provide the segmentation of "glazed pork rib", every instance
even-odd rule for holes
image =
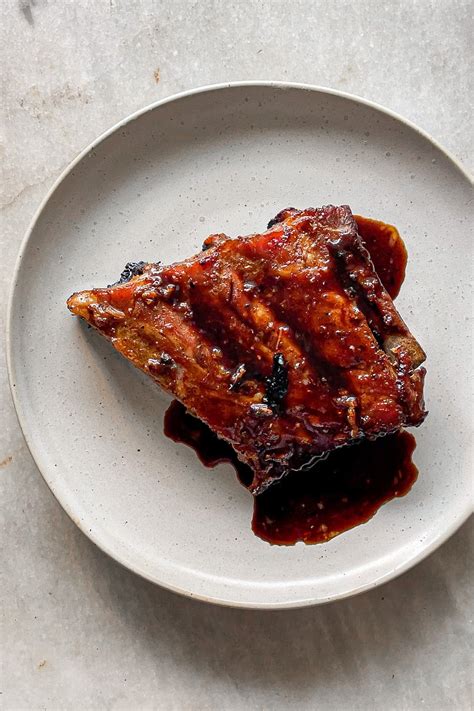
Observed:
[[[241,460],[249,465],[254,473],[250,489],[256,494],[291,470],[305,468],[334,449],[365,437],[374,438],[406,426],[419,425],[425,417],[423,387],[425,354],[404,323],[379,278],[361,240],[350,207],[325,206],[319,209],[285,210],[270,222],[267,232],[234,239],[214,234],[204,242],[203,251],[191,258],[167,267],[156,264],[129,264],[117,285],[72,294],[67,303],[70,310],[97,328],[117,350],[179,400],[219,436],[230,443]]]

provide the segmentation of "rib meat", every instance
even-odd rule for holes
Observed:
[[[334,449],[365,437],[374,438],[407,426],[420,424],[426,415],[423,402],[424,352],[406,327],[379,278],[361,240],[350,207],[327,206],[319,209],[285,210],[270,222],[267,232],[231,239],[222,234],[209,237],[198,255],[170,266],[143,263],[127,265],[120,282],[109,287],[75,293],[68,301],[68,308],[97,328],[129,360],[144,371],[233,446],[241,460],[253,469],[252,492],[257,493],[292,469],[304,468]]]

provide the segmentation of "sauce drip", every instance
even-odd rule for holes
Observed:
[[[257,536],[273,544],[292,545],[299,541],[307,543],[321,543],[370,519],[384,503],[409,491],[416,480],[418,472],[410,457],[416,446],[415,438],[405,430],[371,441],[366,441],[332,452],[326,459],[305,472],[293,472],[280,482],[275,483],[266,491],[254,498],[252,529]],[[193,447],[204,466],[213,467],[222,462],[229,462],[234,466],[241,484],[247,487],[252,478],[251,470],[238,460],[232,447],[218,438],[206,424],[189,414],[181,403],[173,400],[165,415],[164,432],[171,440]]]
[[[258,537],[273,544],[292,545],[299,541],[307,543],[322,543],[370,519],[383,504],[396,497],[406,495],[416,480],[418,472],[411,458],[416,445],[415,438],[407,432],[402,431],[371,441],[366,441],[334,451],[308,471],[291,473],[280,482],[275,483],[266,491],[254,498],[252,529]],[[253,476],[250,469],[239,461],[232,447],[218,438],[206,424],[188,413],[181,403],[173,401],[165,414],[164,433],[172,440],[192,447],[203,464],[209,468],[228,461],[235,467],[240,482],[247,487]],[[372,219],[356,216],[359,233],[370,254],[379,277],[392,298],[399,293],[405,274],[407,255],[403,241],[395,227]]]
[[[255,498],[252,528],[256,535],[272,544],[291,545],[298,541],[309,543],[320,543],[369,520],[385,502],[406,494],[415,482],[418,472],[410,457],[416,446],[415,438],[405,430],[371,441],[366,441],[332,452],[327,459],[305,472],[294,472]]]
[[[174,400],[167,409],[164,419],[164,434],[175,442],[185,444],[194,449],[200,461],[207,467],[211,468],[220,463],[229,462],[234,466],[240,482],[247,487],[252,482],[252,473],[249,467],[241,462],[230,445],[217,437],[211,429],[203,422],[189,413],[180,401]]]

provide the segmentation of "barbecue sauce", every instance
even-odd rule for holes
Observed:
[[[376,271],[382,283],[393,300],[397,296],[404,281],[407,258],[407,252],[403,241],[398,231],[394,226],[375,220],[356,215],[355,219],[358,227],[358,231],[366,248],[369,252]]]
[[[367,522],[377,511],[381,505],[394,498],[405,495],[411,488],[417,477],[417,470],[411,458],[416,445],[414,436],[404,430],[372,441],[366,440],[356,445],[348,446],[332,452],[326,459],[305,472],[294,472],[255,498],[252,528],[256,535],[272,544],[291,545],[298,541],[309,543],[322,543],[355,526]]]
[[[370,441],[366,441],[331,452],[326,459],[317,463],[308,471],[291,473],[281,481],[275,483],[266,491],[254,498],[252,529],[256,535],[272,544],[292,545],[299,541],[307,543],[322,543],[370,519],[383,504],[396,497],[406,495],[416,480],[418,472],[411,458],[416,445],[415,438],[405,430]],[[176,442],[183,443],[193,448],[202,463],[209,468],[228,461],[235,467],[239,480],[246,487],[252,480],[252,471],[239,460],[231,446],[217,437],[205,423],[189,414],[181,403],[173,401],[165,414],[164,434]],[[395,227],[367,218],[356,216],[360,236],[369,252],[379,277],[393,299],[398,294],[404,279],[407,255],[403,241]]]
[[[405,430],[371,441],[366,441],[334,451],[323,461],[304,472],[293,472],[280,482],[276,482],[266,491],[254,498],[252,529],[257,536],[273,544],[291,545],[299,541],[307,543],[321,543],[370,519],[384,503],[409,491],[417,477],[417,470],[411,459],[416,443],[414,437]],[[239,460],[231,446],[217,437],[206,424],[189,414],[181,403],[173,400],[165,415],[164,433],[172,440],[193,447],[204,466],[213,467],[222,462],[229,462],[235,467],[239,480],[246,487],[252,480],[252,471]]]
[[[229,462],[234,466],[240,482],[245,486],[249,486],[252,480],[252,473],[249,467],[240,461],[232,447],[226,442],[218,438],[214,432],[203,422],[189,413],[179,401],[174,400],[167,409],[164,419],[164,434],[175,442],[185,444],[194,449],[200,461],[207,467],[211,468],[220,463]]]

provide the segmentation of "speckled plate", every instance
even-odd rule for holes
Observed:
[[[387,581],[416,563],[452,534],[471,512],[471,400],[468,394],[472,377],[469,280],[472,249],[472,185],[460,166],[436,143],[413,125],[374,104],[338,92],[306,86],[255,82],[205,88],[168,98],[134,115],[104,134],[79,156],[61,176],[40,207],[25,238],[15,272],[9,317],[9,372],[17,411],[28,445],[49,487],[78,526],[101,548],[130,569],[163,586],[208,601],[246,607],[294,607],[345,597]],[[163,415],[170,399],[67,311],[65,301],[73,291],[113,282],[127,261],[145,260],[169,262],[194,254],[209,233],[223,231],[233,236],[261,229],[283,206],[316,206],[328,203],[349,203],[355,212],[398,225],[410,253],[407,279],[396,304],[428,354],[426,395],[430,416],[416,434],[419,478],[409,495],[386,504],[371,521],[319,546],[272,547],[254,536],[250,528],[253,503],[228,464],[205,470],[192,451],[163,437]]]

